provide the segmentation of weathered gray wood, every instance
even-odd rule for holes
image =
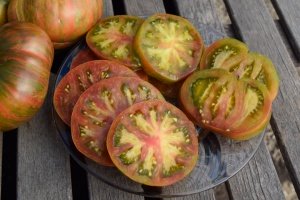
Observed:
[[[276,170],[272,162],[271,157],[264,143],[262,143],[259,148],[257,153],[249,163],[249,164],[244,167],[238,174],[230,179],[227,183],[229,190],[230,196],[235,200],[246,200],[250,199],[257,200],[278,200],[285,199],[278,179],[272,172]],[[255,176],[252,175],[255,174]]]
[[[29,122],[22,126],[18,129],[17,158],[17,198],[20,200],[38,200],[42,199],[65,200],[72,199],[71,179],[69,161],[69,157],[62,144],[57,137],[56,131],[54,125],[51,114],[51,103],[52,105],[51,91],[54,84],[54,76],[51,76],[50,82],[50,86],[47,97],[43,106],[34,118]]]
[[[300,153],[300,99],[300,80],[296,70],[279,33],[271,16],[267,10],[267,8],[263,1],[259,0],[254,0],[250,1],[244,0],[226,0],[227,4],[230,9],[231,16],[233,16],[235,26],[242,38],[249,46],[251,50],[260,52],[269,56],[275,65],[279,74],[280,80],[280,90],[276,100],[273,103],[273,112],[271,124],[277,138],[278,142],[292,179],[296,191],[299,198],[300,194],[300,161],[299,157]]]
[[[111,0],[103,0],[103,17],[111,16],[114,15],[113,9],[113,5]]]
[[[288,0],[290,1],[282,0],[272,0],[272,1],[281,21],[285,28],[286,33],[288,34],[288,38],[298,59],[299,61],[300,59],[300,23],[299,25],[300,19],[300,1],[298,0]]]
[[[185,16],[185,17],[193,19],[194,23],[204,23],[208,24],[217,30],[222,32],[222,33],[226,34],[225,30],[222,25],[217,16],[215,8],[211,1],[207,0],[202,1],[194,0],[177,0],[177,4],[179,9],[180,14]],[[274,186],[277,192],[278,189],[280,195],[284,194],[280,190],[281,186],[273,164],[270,155],[268,151],[260,151],[259,149],[258,154],[266,159],[265,165],[260,165],[260,170],[262,170],[264,174],[266,174],[271,177],[274,182],[272,183],[266,183],[265,188],[268,189]],[[254,184],[259,184],[260,177],[261,176],[254,171],[248,170],[257,166],[255,163],[251,162],[247,166],[247,168],[241,172],[236,175],[236,180],[240,177],[248,176],[250,175],[252,177],[251,180]],[[251,198],[251,193],[250,188],[245,190],[245,194],[243,194],[245,198]],[[247,182],[241,181],[239,183],[243,188],[247,188]],[[263,149],[266,149],[266,145],[262,143]],[[226,30],[228,33],[228,26]],[[197,14],[197,9],[199,11]],[[273,198],[268,198],[271,199]]]
[[[224,33],[224,29],[222,25],[220,19],[219,21],[218,16],[214,7],[213,1],[209,1],[205,0],[204,1],[194,0],[177,0],[178,10],[179,8],[179,14],[182,16],[192,20],[195,24],[201,23],[206,24],[208,24],[213,27],[217,30]]]
[[[164,13],[165,11],[164,7],[163,2],[162,0],[124,0],[125,8],[127,14],[130,14],[140,16],[147,16],[151,15],[155,13]]]

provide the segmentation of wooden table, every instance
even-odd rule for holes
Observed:
[[[224,0],[231,20],[231,24],[224,26],[220,20],[219,15],[215,7],[216,0],[112,0],[104,0],[104,15],[128,14],[146,16],[158,12],[162,13],[167,12],[183,16],[193,20],[193,24],[205,23],[225,34],[236,37],[246,42],[252,51],[257,51],[267,55],[272,59],[278,71],[281,81],[279,94],[273,105],[273,113],[271,121],[272,129],[275,135],[298,197],[300,196],[300,79],[296,69],[299,65],[300,55],[300,0],[272,0],[279,18],[279,23],[273,19],[263,0]],[[0,158],[2,173],[1,195],[3,200],[11,200],[18,199],[33,200],[52,199],[56,200],[79,199],[144,199],[144,197],[134,195],[112,188],[84,171],[69,156],[56,132],[51,115],[51,87],[48,96],[44,105],[38,114],[29,122],[10,133],[0,134],[0,143],[2,151]],[[270,154],[263,142],[253,159],[235,176],[223,184],[230,198],[235,200],[246,199],[284,199],[282,188]],[[216,199],[215,188],[205,192],[183,198],[172,198],[175,199]],[[66,51],[57,53],[53,68],[54,73],[61,63]],[[54,74],[50,79],[53,87]]]

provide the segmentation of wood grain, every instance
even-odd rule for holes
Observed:
[[[273,20],[267,9],[267,8],[263,1],[259,0],[246,1],[234,0],[225,0],[230,11],[231,18],[232,18],[236,29],[241,37],[249,46],[251,50],[260,52],[270,57],[274,64],[279,74],[280,80],[280,90],[276,100],[273,102],[273,113],[271,121],[271,124],[277,138],[280,148],[294,185],[294,186],[299,198],[300,190],[300,161],[299,157],[300,153],[300,102],[300,80],[295,67],[282,40]]]
[[[147,16],[151,15],[155,13],[164,13],[165,11],[164,7],[163,2],[162,0],[124,0],[125,8],[127,14],[141,16]]]
[[[58,138],[51,115],[51,103],[52,105],[51,91],[54,84],[54,76],[51,76],[50,82],[50,86],[47,97],[42,108],[32,120],[18,129],[17,158],[17,198],[20,200],[38,200],[42,199],[65,200],[71,200],[72,198],[71,179],[69,161],[69,157],[61,142]]]
[[[270,155],[264,143],[259,146],[258,152],[248,164],[235,176],[230,179],[227,183],[229,189],[229,193],[232,198],[230,199],[242,200],[246,200],[250,199],[257,200],[281,200],[285,199],[277,176],[273,176],[275,175],[271,172],[275,172],[275,168],[270,157]]]
[[[291,45],[298,59],[299,61],[300,59],[300,23],[299,25],[300,19],[300,1],[298,0],[289,0],[288,2],[285,0],[272,0],[273,3],[278,15],[279,15],[280,21],[283,26],[284,27]]]
[[[251,188],[247,187],[249,183],[242,178],[249,176],[248,181],[252,181],[253,185],[261,185],[260,174],[258,174],[254,171],[249,169],[256,167],[273,180],[275,181],[271,183],[267,182],[263,182],[265,183],[264,189],[267,189],[266,193],[274,186],[274,191],[278,191],[279,197],[283,196],[280,183],[276,172],[269,153],[268,151],[263,151],[259,149],[257,153],[259,158],[261,155],[265,160],[264,165],[250,162],[244,170],[238,173],[233,180],[240,180],[238,183],[241,187],[246,189],[240,194],[243,195],[244,199],[251,199],[251,197],[253,190],[251,192]],[[205,0],[207,1],[189,0],[177,0],[177,2],[180,14],[184,15],[185,17],[193,19],[194,23],[203,23],[208,24],[212,27],[221,32],[227,35],[230,31],[229,27],[226,27],[226,31],[217,16],[215,8],[211,1]],[[237,189],[232,186],[233,194],[238,194],[239,191],[235,190]],[[263,150],[267,148],[264,143],[262,145]],[[237,182],[231,181],[232,185]],[[273,198],[266,198],[271,200]],[[233,199],[239,199],[238,197]],[[196,11],[199,10],[199,12]]]
[[[111,0],[103,0],[103,17],[111,16],[114,15],[113,9],[113,5]]]

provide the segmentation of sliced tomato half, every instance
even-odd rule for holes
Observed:
[[[255,80],[247,79],[236,80],[236,76],[225,70],[221,69],[212,69],[200,71],[187,78],[182,87],[180,94],[180,99],[184,108],[196,123],[205,128],[233,139],[240,140],[248,139],[255,136],[260,133],[267,124],[271,114],[272,98],[264,85]]]
[[[73,59],[71,64],[70,69],[72,69],[78,66],[79,65],[89,61],[96,60],[98,60],[98,57],[87,47],[88,48],[81,49],[76,55]]]
[[[171,104],[160,100],[149,100],[133,105],[121,113],[114,121],[109,131],[107,139],[107,146],[109,154],[114,164],[120,171],[133,180],[146,185],[155,186],[164,186],[172,184],[182,179],[190,173],[197,163],[198,153],[198,143],[196,131],[193,123],[187,118],[183,112]]]
[[[86,41],[88,45],[95,54],[104,59],[113,60],[131,68],[131,69],[136,70],[141,69],[141,64],[133,49],[133,40],[135,36],[138,29],[143,21],[144,20],[140,18],[135,16],[122,15],[117,16],[112,16],[101,20],[90,30],[86,36]]]
[[[246,58],[248,52],[248,48],[246,44],[240,41],[233,38],[225,38],[218,40],[212,44],[206,49],[205,50],[200,63],[200,69],[220,68],[227,69],[228,69],[237,65],[244,59]]]
[[[187,76],[196,69],[200,61],[201,56],[204,49],[204,43],[197,29],[187,20],[178,16],[167,14],[156,14],[146,19],[144,23],[141,26],[136,35],[134,42],[134,46],[141,61],[143,68],[148,74],[165,83],[170,83],[178,81]]]
[[[102,165],[114,166],[113,165],[108,155],[106,147],[106,137],[111,124],[117,115],[122,111],[135,103],[151,99],[163,99],[163,97],[157,89],[149,83],[137,77],[113,77],[99,82],[93,85],[80,96],[74,108],[71,119],[71,130],[73,142],[78,150],[87,157]]]
[[[137,74],[128,68],[122,65],[112,61],[100,60],[94,60],[82,64],[71,70],[64,76],[55,89],[53,100],[54,107],[56,111],[60,117],[66,124],[70,126],[71,115],[75,104],[82,93],[93,84],[101,80],[116,76],[133,77],[137,77]]]

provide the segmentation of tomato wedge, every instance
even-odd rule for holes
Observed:
[[[89,61],[96,60],[98,60],[97,56],[88,48],[83,48],[85,49],[81,49],[73,59],[71,64],[70,69],[72,69],[78,66],[79,65]]]
[[[100,20],[88,33],[86,37],[86,41],[91,50],[97,55],[101,58],[115,61],[128,67],[134,70],[141,69],[141,64],[133,49],[133,40],[136,33],[138,29],[143,21],[144,20],[140,18],[135,16],[121,15],[117,16],[113,16]]]
[[[187,118],[183,112],[171,104],[160,100],[149,100],[133,105],[121,113],[114,121],[109,131],[107,138],[107,146],[109,154],[114,164],[120,171],[133,180],[142,184],[153,186],[164,186],[172,184],[182,179],[190,173],[197,163],[198,153],[198,143],[196,130],[193,123]]]
[[[233,38],[225,38],[218,40],[212,44],[205,50],[200,63],[200,69],[221,68],[228,69],[237,65],[245,58],[246,58],[248,52],[248,48],[246,44],[240,41]]]
[[[70,126],[71,115],[75,104],[80,95],[88,88],[93,84],[101,80],[116,76],[137,77],[136,73],[126,67],[122,65],[112,61],[100,60],[94,60],[82,64],[78,66],[74,69],[68,72],[62,79],[57,86],[54,93],[53,101],[54,107],[56,111],[60,117],[66,124]]]
[[[255,136],[263,130],[269,121],[271,113],[272,99],[265,85],[255,80],[249,79],[244,79],[237,80],[236,76],[223,69],[211,69],[197,72],[187,78],[182,87],[180,93],[180,99],[183,106],[186,111],[196,123],[205,128],[233,139],[240,140],[245,140]]]
[[[187,20],[181,17],[168,14],[156,14],[146,19],[144,23],[141,26],[136,35],[134,42],[134,46],[141,61],[143,68],[148,75],[152,76],[161,81],[167,83],[177,82],[187,76],[196,69],[200,61],[201,56],[204,49],[204,43],[199,33],[193,25]]]
[[[115,117],[122,111],[135,103],[151,99],[163,99],[163,97],[157,89],[149,83],[139,78],[133,77],[113,77],[99,82],[93,85],[80,96],[74,108],[71,119],[71,130],[73,142],[79,151],[87,157],[102,165],[113,166],[106,149],[106,137],[111,124]]]

